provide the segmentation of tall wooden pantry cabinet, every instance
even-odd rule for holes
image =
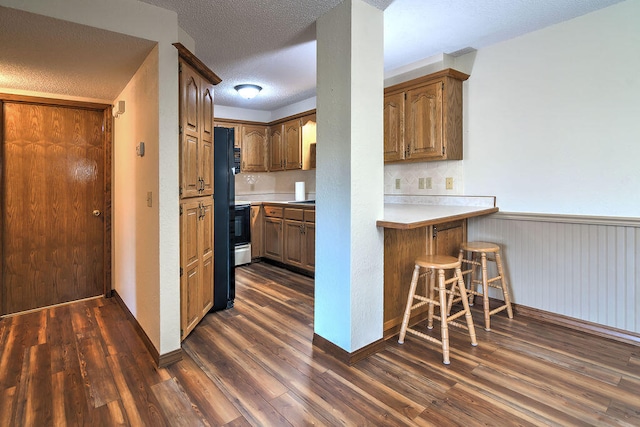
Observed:
[[[181,339],[185,338],[213,306],[214,294],[214,256],[213,247],[214,237],[213,204],[213,171],[214,86],[221,81],[213,72],[181,44],[175,43],[179,53],[179,100],[180,234]]]

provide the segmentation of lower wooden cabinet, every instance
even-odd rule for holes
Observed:
[[[457,258],[459,253],[460,245],[466,238],[466,220],[460,220],[439,224],[432,226],[432,246],[431,253],[439,255],[446,255],[453,256]]]
[[[201,197],[187,200],[180,205],[180,255],[181,311],[181,340],[186,337],[213,306],[214,255],[213,246],[213,201],[211,197]]]
[[[274,207],[265,205],[263,214],[264,216],[264,251],[263,256],[266,258],[281,262],[283,261],[283,208],[279,207]]]
[[[264,223],[262,206],[260,205],[251,206],[250,218],[251,222],[250,228],[251,232],[251,251],[252,259],[256,259],[262,257],[264,252],[263,235]]]
[[[412,279],[415,257],[425,254],[449,255],[457,257],[460,245],[466,238],[467,220],[459,220],[411,229],[401,229],[385,228],[384,233],[384,337],[387,338],[399,332],[405,308],[409,287]],[[425,318],[427,311],[427,305],[412,312],[411,323]]]
[[[263,257],[269,259],[313,273],[315,269],[315,208],[284,208],[280,206],[264,205],[263,244],[264,248]]]

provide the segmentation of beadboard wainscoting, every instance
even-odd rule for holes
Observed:
[[[470,219],[468,223],[468,241],[491,241],[501,245],[513,302],[519,305],[631,332],[637,336],[640,332],[640,219],[634,218],[600,217],[561,215],[509,213],[500,212],[489,216]],[[501,299],[501,294],[492,293],[491,298]]]

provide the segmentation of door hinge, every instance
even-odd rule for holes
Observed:
[[[180,277],[184,276],[183,275],[183,269],[184,268],[180,267]]]
[[[179,72],[182,72],[182,62],[179,62]]]
[[[179,194],[181,197],[183,193],[183,189],[180,185],[179,190]]]
[[[442,150],[442,154],[444,157],[445,153],[445,147],[443,143]]]
[[[404,97],[405,101],[407,98],[407,94],[408,93],[404,92]]]
[[[179,134],[182,135],[183,131],[183,127],[181,126],[179,126]]]
[[[179,214],[182,215],[183,213],[183,207],[184,206],[180,205],[179,210]]]
[[[437,227],[434,226],[433,229],[432,233],[432,237],[435,238],[437,237]]]

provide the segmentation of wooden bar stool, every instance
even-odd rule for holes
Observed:
[[[428,255],[416,259],[406,307],[398,342],[403,345],[406,331],[425,339],[442,345],[443,357],[443,364],[450,364],[449,353],[449,345],[448,324],[468,330],[472,345],[476,347],[477,343],[474,326],[468,303],[466,291],[461,270],[461,262],[454,257],[441,255]],[[433,317],[441,322],[441,340],[408,327],[411,311],[428,303],[428,329],[433,329]],[[455,287],[461,296],[464,309],[452,315],[447,311],[447,294],[452,294]],[[426,291],[428,295],[417,295],[416,290],[418,279],[427,275],[430,275]],[[455,269],[455,276],[446,280],[444,270]],[[434,299],[436,272],[438,277],[437,286],[439,300]],[[465,315],[466,326],[454,320]],[[440,306],[440,315],[436,316],[434,312],[434,306]],[[448,284],[452,284],[451,289],[445,288]],[[427,270],[421,274],[421,269]],[[414,304],[414,300],[419,301]]]
[[[486,242],[463,242],[461,245],[458,259],[464,264],[469,264],[472,268],[462,271],[463,275],[470,274],[468,295],[470,305],[473,305],[473,300],[475,296],[483,296],[483,307],[485,323],[485,330],[490,331],[490,316],[506,309],[510,319],[513,318],[513,314],[500,254],[500,248],[497,244]],[[488,289],[490,287],[501,289],[503,296],[504,304],[490,311]],[[487,261],[495,262],[497,270],[497,276],[489,278],[487,270]],[[464,259],[465,252],[472,254],[470,259]],[[482,285],[482,292],[477,291],[477,285]],[[478,278],[478,269],[480,269],[481,277]],[[487,257],[488,253],[493,255],[493,257]]]

